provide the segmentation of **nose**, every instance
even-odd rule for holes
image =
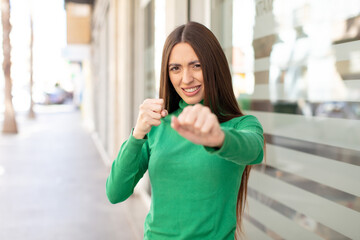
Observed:
[[[194,80],[191,70],[190,70],[186,68],[185,68],[183,72],[182,81],[183,83],[187,85],[193,82]]]

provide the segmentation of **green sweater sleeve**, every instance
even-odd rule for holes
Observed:
[[[263,154],[264,141],[263,130],[261,125],[255,116],[248,115],[235,119],[235,124],[232,126],[223,126],[221,127],[225,134],[225,137],[223,145],[220,149],[209,147],[204,146],[205,150],[211,154],[215,154],[227,160],[235,163],[241,165],[257,164],[262,162],[264,153]]]
[[[148,161],[150,154],[148,143],[147,139],[137,139],[133,137],[132,132],[129,139],[123,143],[120,149],[119,153],[117,157],[114,161],[109,175],[107,179],[106,186],[106,193],[109,200],[113,204],[124,201],[132,194],[135,187],[138,182],[142,177],[146,171],[148,167]]]

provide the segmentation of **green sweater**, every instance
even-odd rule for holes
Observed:
[[[248,115],[232,119],[220,125],[225,134],[225,139],[222,147],[218,149],[197,145],[180,136],[170,125],[172,115],[178,116],[187,104],[181,100],[179,109],[163,119],[160,125],[152,128],[145,139],[136,139],[131,135],[122,145],[117,158],[113,163],[106,185],[107,196],[111,203],[116,203],[126,200],[133,192],[133,188],[148,169],[151,185],[151,206],[144,225],[144,239],[153,239],[157,240],[166,239],[209,239],[213,240],[222,239],[229,239],[233,240],[236,227],[236,207],[238,191],[240,186],[242,174],[246,165],[260,163],[263,158],[263,132],[261,124],[254,116]]]

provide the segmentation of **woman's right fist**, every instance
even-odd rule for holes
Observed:
[[[138,139],[143,139],[148,132],[150,132],[152,126],[157,126],[161,123],[160,119],[168,114],[167,110],[164,109],[164,100],[162,99],[147,99],[140,105],[139,110],[139,112],[137,122],[133,132],[133,136]]]

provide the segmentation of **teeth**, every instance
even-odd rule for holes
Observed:
[[[184,91],[190,93],[196,91],[198,89],[199,89],[200,86],[199,86],[192,88],[184,89]]]

